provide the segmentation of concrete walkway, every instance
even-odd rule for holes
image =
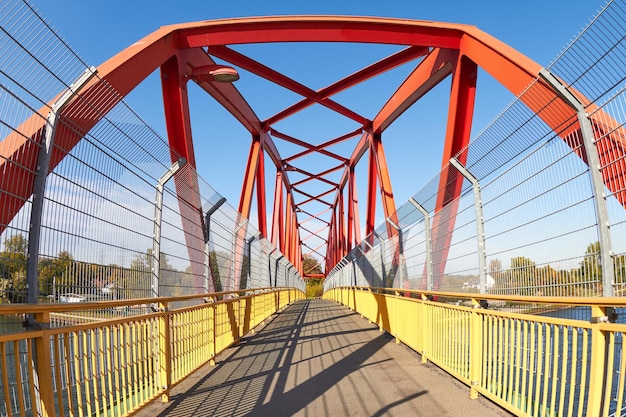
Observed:
[[[309,417],[326,416],[510,416],[506,412],[484,399],[470,400],[468,388],[431,364],[422,364],[419,355],[403,345],[396,345],[393,338],[346,308],[333,302],[315,299],[297,302],[278,315],[255,335],[248,335],[239,346],[220,355],[216,367],[206,366],[174,388],[169,403],[154,402],[137,415],[146,417],[163,416],[305,416]]]

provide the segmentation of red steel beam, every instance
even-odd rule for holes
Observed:
[[[203,282],[204,244],[202,226],[202,206],[198,181],[192,135],[185,72],[184,65],[175,54],[161,66],[161,81],[167,134],[172,161],[176,161],[181,157],[185,158],[192,169],[183,170],[188,174],[182,176],[180,172],[174,177],[176,192],[179,197],[178,203],[181,216],[183,229],[192,271],[198,288],[202,288]]]
[[[372,142],[370,138],[370,150],[368,158],[368,174],[367,197],[366,227],[365,232],[366,236],[370,236],[375,227],[376,203],[376,190],[378,175],[377,170],[376,157],[375,153],[372,149]],[[371,135],[367,137],[371,138]]]
[[[307,155],[314,152],[319,152],[324,149],[335,144],[348,140],[363,132],[361,127],[353,132],[346,134],[334,139],[319,145],[315,145],[307,144],[306,146],[308,149],[285,159],[286,163]],[[339,157],[331,156],[346,162],[349,160],[344,157]]]
[[[259,136],[254,136],[251,144],[244,176],[238,211],[244,218],[248,219],[250,212],[258,162],[261,151],[261,142]]]
[[[340,165],[326,170],[322,172],[317,174],[313,174],[309,172],[291,165],[286,164],[285,169],[287,171],[292,171],[297,172],[308,177],[293,184],[292,183],[292,187],[305,183],[312,180],[318,180],[326,183],[334,187],[339,185],[323,177],[327,175],[337,171],[344,168],[344,165]]]
[[[385,218],[389,218],[397,224],[395,200],[394,198],[386,159],[380,133],[374,133],[372,137],[372,143],[370,152],[373,153],[376,166],[376,171],[380,188],[381,200],[385,216]],[[386,221],[389,237],[394,236],[398,231],[390,225]]]
[[[339,196],[338,213],[338,225],[339,237],[338,241],[340,249],[340,257],[342,258],[347,254],[346,245],[346,239],[347,241],[346,235],[344,219],[345,215],[344,208],[343,188],[337,191]]]
[[[261,149],[258,160],[258,165],[256,173],[257,208],[259,233],[264,237],[268,236],[267,230],[266,207],[266,196],[265,179],[264,156],[264,151]]]
[[[317,92],[272,69],[246,56],[224,46],[218,45],[213,45],[210,49],[210,54],[257,75],[289,90],[301,95],[346,117],[360,124],[366,124],[368,120],[353,111],[329,99],[322,99]]]
[[[300,229],[305,231],[305,232],[309,233],[309,235],[303,238],[302,241],[305,241],[309,239],[309,238],[316,237],[326,243],[328,241],[318,236],[319,233],[327,229],[329,227],[325,225],[319,229],[315,231],[312,231],[306,228],[300,224]]]
[[[293,232],[293,224],[292,222],[293,218],[291,214],[292,213],[291,208],[291,196],[287,194],[287,201],[288,203],[285,208],[285,240],[284,249],[282,252],[288,259],[291,248],[292,242],[293,242],[292,238]]]
[[[386,71],[406,63],[428,53],[428,47],[422,47],[412,46],[391,55],[340,80],[325,88],[318,91],[319,97],[326,98],[341,92],[353,86],[376,76]],[[278,113],[264,122],[270,125],[273,124],[314,104],[313,100],[305,99]]]
[[[439,190],[436,203],[435,212],[441,214],[434,217],[432,243],[433,241],[433,262],[434,288],[438,289],[443,276],[452,238],[458,206],[458,198],[462,190],[464,178],[458,171],[449,167],[449,162],[452,157],[456,156],[462,164],[466,164],[467,152],[459,153],[469,144],[471,131],[474,106],[478,66],[465,56],[460,56],[456,65],[456,70],[453,74],[446,132],[446,136],[442,158],[442,165],[444,169],[440,177]],[[445,206],[445,217],[443,211]]]
[[[271,135],[289,142],[306,148],[310,151],[315,151],[327,156],[338,160],[344,163],[348,162],[346,158],[336,154],[328,151],[322,148],[318,148],[313,145],[301,140],[294,138],[290,136],[277,131],[272,128],[269,132]],[[287,161],[288,157],[285,161]]]
[[[326,191],[315,196],[312,195],[301,190],[294,188],[291,190],[310,198],[305,201],[301,202],[296,205],[301,206],[302,206],[307,204],[312,201],[317,201],[330,206],[332,207],[332,205],[326,201],[322,200],[322,196],[323,197],[330,194],[335,192],[336,188]]]
[[[347,194],[348,202],[347,225],[346,247],[348,251],[353,247],[355,242],[354,237],[355,235],[354,230],[354,226],[355,222],[354,213],[355,207],[353,199],[354,189],[354,169],[352,166],[350,169],[348,184],[348,196]]]
[[[298,208],[298,212],[302,213],[310,217],[300,222],[301,225],[313,219],[316,219],[328,225],[330,224],[330,222],[325,220],[320,217],[321,215],[326,213],[332,209],[329,207],[314,215],[309,213],[301,208],[299,206]]]
[[[408,108],[427,93],[452,72],[452,62],[456,62],[457,51],[436,49],[429,53],[426,57],[407,78],[381,109],[373,120],[372,128],[376,132],[381,133],[387,127]],[[356,166],[369,147],[370,143],[369,135],[366,131],[359,140],[350,158],[349,166]],[[349,179],[347,170],[338,184],[343,187]]]
[[[277,170],[274,194],[273,216],[272,223],[271,243],[276,247],[280,247],[279,241],[283,239],[284,227],[283,206],[283,187],[282,172]]]

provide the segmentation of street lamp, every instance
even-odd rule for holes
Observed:
[[[209,82],[230,83],[239,80],[239,75],[236,69],[229,66],[216,64],[214,65],[206,65],[193,68],[190,76],[197,82]]]

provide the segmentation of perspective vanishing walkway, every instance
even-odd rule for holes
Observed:
[[[205,366],[173,389],[170,403],[154,402],[137,415],[148,416],[363,416],[505,416],[511,415],[484,399],[470,400],[468,388],[431,364],[422,364],[418,354],[402,345],[397,345],[392,337],[344,307],[330,301],[315,299],[297,302],[278,314],[256,334],[248,334],[239,344],[219,356],[216,366]]]

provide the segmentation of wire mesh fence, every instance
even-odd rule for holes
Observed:
[[[0,4],[0,138],[0,301],[5,302],[74,302],[184,295],[262,287],[290,285],[303,289],[304,285],[297,270],[227,203],[223,204],[222,197],[150,126],[74,51],[26,1],[10,0]],[[79,94],[74,91],[85,85]]]
[[[364,285],[413,289],[539,296],[569,296],[622,295],[625,287],[626,217],[626,147],[624,101],[626,54],[626,6],[622,0],[608,3],[539,77],[439,173],[337,265],[328,276],[324,288],[354,285]],[[399,226],[397,232],[390,224],[390,219]]]

